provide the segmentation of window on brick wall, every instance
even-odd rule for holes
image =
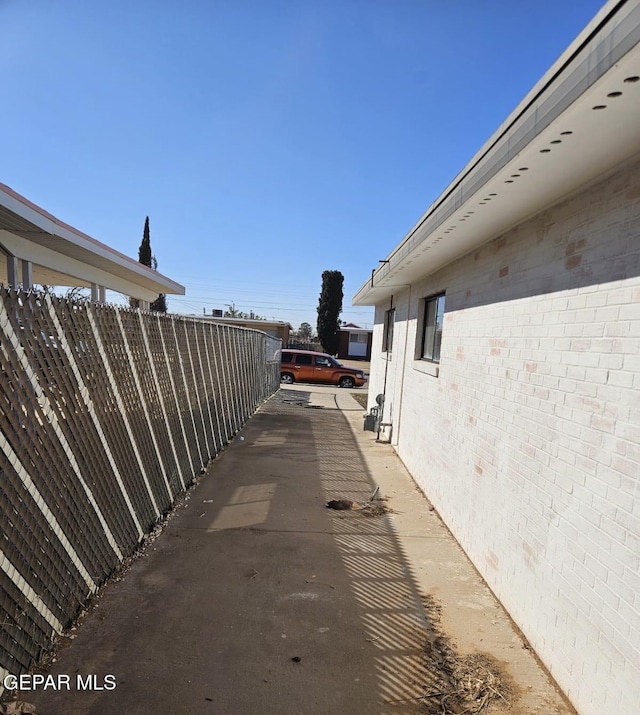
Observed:
[[[390,352],[392,351],[395,316],[395,309],[390,309],[385,312],[384,327],[382,346],[382,352]]]
[[[424,299],[424,307],[421,337],[421,346],[419,354],[420,359],[438,363],[440,362],[440,353],[445,302],[445,294],[435,296]]]

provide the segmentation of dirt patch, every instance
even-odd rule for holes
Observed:
[[[365,409],[367,409],[368,401],[368,393],[355,392],[351,392],[350,395]]]
[[[428,675],[424,688],[425,693],[420,699],[424,706],[426,715],[496,715],[509,712],[513,714],[512,706],[517,694],[515,687],[499,662],[490,655],[480,652],[462,656],[458,654],[454,645],[441,628],[440,607],[432,596],[424,597],[424,604],[431,627],[431,632],[424,649],[425,669]]]
[[[360,514],[367,517],[374,517],[381,516],[388,513],[393,513],[393,510],[385,504],[386,499],[383,498],[368,502],[359,507],[358,512]]]

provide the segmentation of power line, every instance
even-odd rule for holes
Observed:
[[[195,296],[189,295],[188,297],[176,296],[168,296],[168,298],[176,301],[192,303],[196,302],[202,305],[218,307],[224,307],[233,304],[239,307],[247,306],[283,310],[301,310],[316,311],[318,306],[307,304],[294,304],[287,302],[285,307],[282,302],[270,302],[246,300],[239,301],[230,299],[222,299],[218,300],[209,298],[204,296]],[[348,306],[348,310],[355,313],[372,311],[373,307]]]

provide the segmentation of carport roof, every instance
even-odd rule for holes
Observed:
[[[640,43],[640,3],[634,0],[610,0],[402,240],[371,274],[353,298],[353,305],[373,305],[386,301],[394,292],[421,279],[546,208],[640,154]]]
[[[185,287],[131,258],[124,255],[56,218],[4,184],[0,184],[0,247],[7,254],[33,263],[33,282],[48,285],[87,286],[93,283],[144,300],[154,300],[159,293],[184,295]]]

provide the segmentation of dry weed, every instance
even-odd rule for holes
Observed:
[[[427,715],[480,715],[491,712],[503,712],[511,707],[513,696],[513,690],[510,682],[499,663],[489,655],[482,653],[476,653],[464,656],[458,655],[452,643],[442,632],[440,626],[440,608],[433,598],[427,597],[424,602],[432,629],[431,637],[425,647],[425,663],[427,671],[432,675],[431,686],[425,688],[425,694],[421,699],[425,706]]]

